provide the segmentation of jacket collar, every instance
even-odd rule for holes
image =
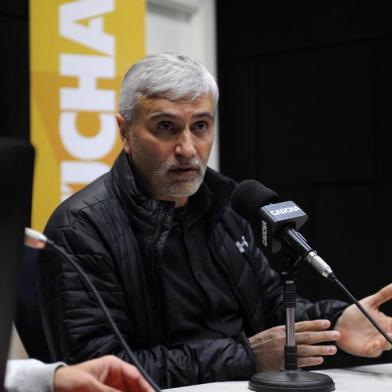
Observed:
[[[122,151],[117,158],[110,173],[109,180],[111,182],[109,188],[113,189],[116,196],[127,213],[128,217],[135,225],[136,230],[144,236],[156,238],[163,229],[170,226],[174,209],[174,202],[160,201],[149,198],[142,186],[137,180],[135,176],[134,169],[126,153]],[[207,167],[206,175],[200,188],[194,197],[212,197],[212,202],[210,212],[210,219],[216,221],[219,217],[223,208],[227,206],[230,200],[230,197],[235,185],[234,181]]]

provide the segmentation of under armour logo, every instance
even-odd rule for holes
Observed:
[[[244,236],[241,236],[241,238],[242,242],[236,241],[235,245],[236,245],[240,252],[243,253],[245,252],[245,248],[249,246],[249,245]]]

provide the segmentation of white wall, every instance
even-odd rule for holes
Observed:
[[[146,29],[146,50],[147,54],[152,54],[164,51],[168,51],[186,54],[196,58],[202,62],[216,78],[217,73],[216,66],[216,43],[215,20],[215,0],[147,0],[147,6]],[[218,128],[217,126],[215,143],[209,161],[209,166],[218,170]]]

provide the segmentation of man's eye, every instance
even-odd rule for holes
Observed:
[[[159,123],[158,124],[157,126],[159,130],[172,130],[174,128],[173,123],[172,123],[168,121],[164,121]]]
[[[194,124],[193,129],[197,132],[203,132],[208,130],[209,128],[209,124],[203,121],[204,122],[198,122]]]

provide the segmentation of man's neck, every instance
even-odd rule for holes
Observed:
[[[183,198],[177,198],[174,200],[175,204],[175,208],[182,207],[188,202],[189,198],[190,197],[185,197]]]

